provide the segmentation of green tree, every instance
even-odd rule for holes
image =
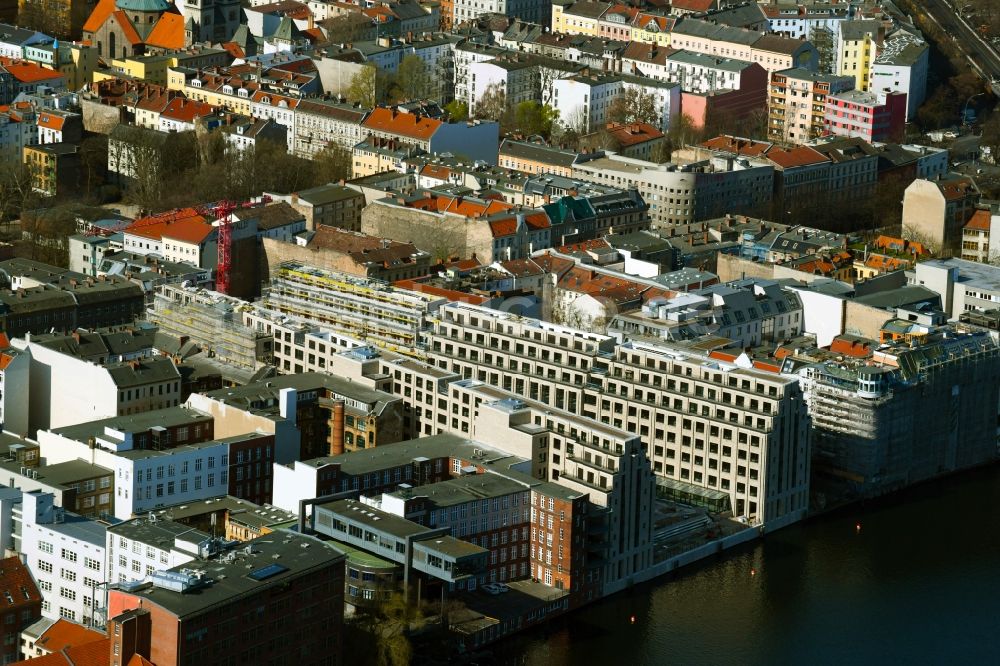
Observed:
[[[455,99],[444,106],[444,110],[448,113],[450,119],[454,121],[462,121],[468,119],[468,106],[465,102]]]
[[[350,102],[359,104],[364,108],[371,108],[375,107],[377,100],[377,91],[376,87],[377,79],[377,68],[373,65],[364,65],[360,71],[353,76],[346,92],[346,97]]]
[[[660,114],[657,108],[656,99],[652,93],[646,93],[637,87],[629,87],[613,100],[607,111],[607,119],[612,122],[627,124],[640,122],[653,124],[657,124]]]
[[[516,106],[514,119],[517,129],[528,135],[541,135],[547,139],[551,136],[554,122],[558,119],[558,112],[550,106],[542,104],[536,101],[525,101]]]
[[[410,54],[403,57],[397,69],[395,81],[401,98],[407,101],[422,99],[428,96],[431,81],[424,60],[418,56]]]
[[[352,152],[342,146],[335,144],[330,144],[313,157],[314,171],[314,180],[316,185],[324,184],[352,178]]]
[[[474,115],[478,119],[500,121],[504,116],[507,110],[507,104],[505,91],[499,84],[493,83],[488,86],[476,103]]]

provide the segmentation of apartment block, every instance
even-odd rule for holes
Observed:
[[[159,518],[154,512],[109,526],[106,531],[107,572],[106,580],[112,584],[133,581],[141,581],[159,571],[180,566],[215,553],[221,546],[222,540],[214,540],[211,535],[187,525],[164,518]]]
[[[769,204],[773,196],[774,172],[772,167],[733,158],[704,160],[682,165],[670,163],[660,164],[618,156],[612,153],[579,161],[572,167],[575,178],[620,188],[635,188],[649,207],[649,217],[653,228],[663,228],[721,216],[730,213],[752,214]]]
[[[826,100],[829,95],[851,90],[854,86],[853,77],[820,74],[806,69],[797,68],[772,72],[768,104],[768,139],[794,144],[801,144],[826,134]]]
[[[30,355],[30,429],[61,427],[99,418],[141,413],[178,405],[180,397],[180,376],[172,361],[165,358],[138,359],[101,365],[32,341],[30,334],[23,340],[16,340],[16,344]]]
[[[903,201],[902,232],[905,239],[918,242],[939,255],[948,256],[960,255],[964,226],[975,213],[980,197],[980,191],[971,177],[952,174],[947,177],[939,177],[933,180],[917,179],[911,182],[904,192]]]
[[[921,36],[900,29],[886,38],[877,56],[871,66],[869,90],[881,94],[898,92],[907,94],[907,107],[906,120],[911,121],[926,98],[929,69],[930,46]]]
[[[54,620],[62,618],[88,626],[94,624],[94,612],[98,606],[103,606],[103,599],[97,596],[97,589],[105,580],[105,535],[107,524],[86,518],[55,506],[53,494],[36,492],[22,493],[20,524],[20,552],[35,578],[42,593],[42,616]]]
[[[767,528],[776,528],[802,518],[808,506],[809,450],[808,419],[797,383],[787,378],[741,369],[671,347],[638,342],[615,343],[612,338],[460,304],[442,307],[432,330],[427,336],[429,358],[438,366],[474,380],[496,385],[532,400],[639,434],[663,489],[685,487],[705,497],[723,495],[733,512]]]
[[[878,20],[853,20],[842,23],[835,48],[837,52],[835,74],[842,76],[851,76],[854,80],[853,88],[860,91],[870,91],[872,63],[878,53],[879,44],[883,35],[884,29]]]
[[[998,249],[996,245],[1000,242],[1000,230],[993,232],[994,225],[1000,223],[1000,219],[989,210],[980,210],[975,211],[963,228],[961,259],[976,262],[988,263],[997,256]]]
[[[609,330],[619,332],[629,339],[679,342],[710,334],[728,339],[741,348],[758,346],[764,341],[777,342],[800,335],[804,324],[801,302],[795,293],[784,290],[779,283],[768,280],[747,279],[709,287],[669,298],[665,297],[649,299],[638,312],[618,314],[609,324]]]
[[[888,141],[901,138],[906,118],[906,95],[902,93],[890,93],[881,95],[852,90],[827,96],[825,116],[827,130],[831,135],[860,138],[870,143]]]

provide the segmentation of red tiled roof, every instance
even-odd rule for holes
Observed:
[[[44,81],[63,77],[61,73],[57,71],[45,68],[33,62],[5,57],[0,57],[0,64],[18,81],[24,83]]]
[[[190,100],[180,97],[175,97],[168,104],[161,113],[161,117],[188,123],[193,122],[196,117],[201,117],[209,115],[217,109],[212,105],[194,100]]]
[[[410,202],[409,207],[425,210],[451,213],[468,217],[481,217],[502,212],[512,208],[511,204],[499,200],[481,201],[470,200],[462,197],[452,197],[440,195],[430,195],[429,197]]]
[[[169,238],[188,243],[202,243],[212,232],[215,228],[206,222],[205,218],[192,208],[186,208],[139,219],[123,231],[127,234],[137,235],[155,240]]]
[[[774,363],[766,361],[754,360],[753,363],[753,367],[756,369],[775,373],[779,373],[781,369],[779,364]]]
[[[185,37],[184,18],[180,13],[166,12],[159,19],[146,39],[146,44],[166,49],[182,49],[185,45]]]
[[[37,646],[50,652],[57,652],[69,647],[83,645],[106,638],[105,634],[64,619],[60,618],[45,631],[35,642]]]
[[[13,361],[14,357],[10,354],[4,353],[0,353],[0,370],[5,370],[9,364]]]
[[[559,253],[568,254],[580,251],[585,252],[589,250],[604,249],[611,249],[610,243],[603,239],[593,239],[564,245],[558,248]]]
[[[142,44],[142,39],[124,11],[120,10],[116,10],[112,14],[119,26],[123,35],[132,45]]]
[[[671,0],[671,7],[674,9],[684,10],[690,12],[705,12],[716,7],[716,0]]]
[[[987,210],[977,210],[965,225],[964,228],[966,229],[982,231],[990,231],[991,213]]]
[[[362,124],[366,128],[373,130],[385,132],[420,140],[428,140],[437,130],[442,125],[442,121],[411,113],[402,112],[382,107],[377,107]]]
[[[735,353],[726,352],[722,350],[714,350],[709,353],[709,357],[714,359],[721,360],[729,362],[734,362],[738,358],[739,354]]]
[[[232,57],[237,58],[241,58],[245,57],[245,53],[243,49],[240,45],[235,42],[226,42],[221,45],[223,49],[227,51]]]
[[[10,607],[19,608],[26,605],[41,603],[42,597],[27,566],[21,562],[17,556],[0,560],[0,612],[6,612]]]
[[[116,9],[116,5],[115,0],[100,0],[86,21],[82,29],[86,33],[93,33],[98,31]]]
[[[477,305],[482,305],[490,299],[479,295],[438,287],[434,285],[426,284],[416,280],[409,279],[397,281],[393,284],[397,287],[436,296],[446,297],[452,300]]]
[[[769,149],[766,153],[766,157],[777,165],[783,168],[791,168],[829,162],[829,158],[823,155],[814,149],[806,146],[797,146],[790,148],[785,148],[774,146]]]
[[[451,169],[443,165],[427,164],[420,170],[420,175],[441,180],[448,180],[452,174]]]
[[[763,155],[772,147],[771,143],[727,135],[721,135],[705,141],[700,144],[704,147],[714,150],[729,152],[741,155],[754,157]]]
[[[5,349],[10,347],[10,340],[8,335],[4,332],[0,332],[0,349]]]
[[[637,122],[626,125],[615,123],[608,123],[607,128],[607,133],[614,137],[619,144],[623,147],[627,147],[650,141],[656,140],[664,137],[664,134],[658,129],[649,123]]]
[[[39,114],[37,124],[38,126],[57,131],[62,131],[66,117],[59,115],[54,115],[43,111]]]
[[[975,187],[971,178],[961,177],[945,181],[939,181],[938,186],[946,200],[953,200],[960,199],[975,193]]]
[[[874,342],[857,338],[851,339],[845,339],[838,336],[831,341],[830,351],[834,353],[855,358],[864,358],[870,356]]]
[[[442,264],[446,268],[454,268],[461,272],[473,270],[482,266],[482,264],[477,257],[466,259],[460,259]]]

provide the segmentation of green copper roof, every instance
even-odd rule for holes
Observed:
[[[167,0],[116,0],[116,4],[117,8],[128,11],[151,12],[163,12],[168,10],[173,4]]]

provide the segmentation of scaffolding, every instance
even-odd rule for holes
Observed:
[[[270,361],[272,337],[264,332],[257,331],[243,324],[241,315],[242,309],[252,307],[245,302],[210,291],[166,284],[158,290],[151,309],[147,313],[148,320],[158,326],[161,332],[181,339],[186,338],[204,348],[210,356],[216,357],[221,361],[252,370],[256,370]]]

